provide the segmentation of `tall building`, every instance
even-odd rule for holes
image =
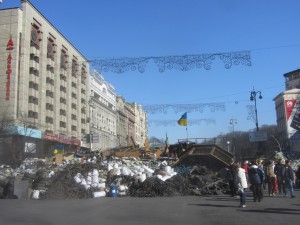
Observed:
[[[278,95],[274,98],[276,111],[278,132],[280,140],[279,140],[282,145],[283,149],[289,149],[295,151],[300,151],[300,70],[296,70],[291,72],[284,74],[285,80],[285,84],[286,90]]]
[[[17,150],[19,155],[29,151],[44,155],[51,152],[56,148],[63,149],[67,152],[77,150],[80,146],[82,137],[89,132],[89,126],[87,122],[89,115],[88,109],[89,93],[89,64],[86,58],[28,1],[21,0],[21,8],[13,8],[0,10],[0,82],[3,86],[0,92],[0,119],[13,121],[16,131],[27,138],[22,147]],[[25,146],[31,146],[29,150]]]
[[[117,96],[116,100],[117,104],[117,135],[118,141],[117,146],[121,147],[130,145],[129,144],[128,141],[129,134],[128,136],[128,125],[129,123],[125,107],[126,105],[126,103],[124,97],[120,96]]]
[[[147,117],[147,114],[142,110],[142,106],[138,104],[134,103],[132,103],[131,106],[135,114],[135,138],[136,144],[140,146],[141,147],[145,147],[145,142],[148,137]]]
[[[115,89],[112,85],[105,81],[104,77],[98,72],[94,70],[90,75],[91,79],[91,91],[89,104],[90,108],[90,134],[92,138],[91,146],[91,150],[94,151],[96,150],[101,151],[113,148],[118,145],[117,134],[117,121],[116,98]]]

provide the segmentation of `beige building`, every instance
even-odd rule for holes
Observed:
[[[0,138],[0,159],[8,149],[13,149],[20,159],[25,157],[27,153],[40,157],[51,155],[56,151],[73,152],[81,149],[102,151],[122,145],[129,145],[133,142],[143,147],[147,136],[147,118],[140,105],[126,103],[124,98],[116,98],[115,89],[112,85],[105,81],[103,76],[96,71],[89,73],[89,61],[28,1],[21,0],[21,8],[0,9],[0,82],[3,86],[0,92],[0,122],[9,121],[14,130],[10,138]],[[0,125],[0,136],[2,127]],[[19,136],[18,140],[13,138]]]
[[[274,98],[276,110],[277,122],[277,126],[281,144],[284,149],[289,149],[295,151],[300,151],[300,70],[296,70],[291,72],[284,74],[285,80],[286,91],[279,94]]]
[[[128,133],[129,128],[128,125],[129,123],[125,107],[126,105],[125,99],[121,96],[117,96],[116,99],[117,105],[117,140],[118,138],[117,146],[121,147],[130,145],[129,144],[128,139],[129,136]]]
[[[84,134],[89,133],[89,126],[86,119],[89,117],[88,107],[89,93],[89,65],[87,59],[29,2],[23,0],[21,3],[21,8],[15,8],[0,10],[0,83],[3,85],[0,94],[0,116],[12,119],[17,126],[24,126],[24,117],[29,128],[41,133],[42,144],[37,140],[37,148],[41,148],[44,153],[53,149],[57,144],[66,151],[77,149]]]
[[[141,147],[145,147],[145,142],[148,137],[147,117],[147,114],[142,110],[142,106],[138,104],[134,103],[132,103],[131,106],[135,114],[135,138],[136,144],[140,146]]]
[[[117,134],[117,123],[116,98],[115,89],[112,85],[105,81],[104,77],[97,71],[93,71],[90,75],[91,79],[90,110],[90,122],[92,139],[92,151],[101,151],[113,148],[118,145]]]

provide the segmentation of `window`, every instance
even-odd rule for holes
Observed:
[[[66,110],[60,109],[60,115],[62,115],[66,116]]]
[[[46,117],[45,122],[48,123],[53,124],[53,118],[51,117]]]
[[[50,59],[54,60],[54,56],[56,52],[56,46],[58,46],[54,43],[54,39],[53,39],[49,37],[48,39],[47,48],[47,58],[52,58]]]
[[[72,76],[76,77],[76,75],[78,71],[78,67],[79,65],[76,59],[73,59],[72,62]]]
[[[71,107],[73,108],[71,109],[76,109],[77,107],[75,103],[72,103]]]
[[[46,78],[46,83],[53,85],[54,85],[54,80],[49,77]]]
[[[77,99],[77,97],[76,93],[72,92],[72,98]]]
[[[62,103],[66,104],[66,99],[62,97],[60,97],[60,103]]]
[[[46,103],[46,109],[52,111],[54,110],[54,106],[52,104],[48,103]]]
[[[37,119],[38,117],[38,113],[30,110],[28,112],[28,118],[33,118]]]
[[[72,114],[71,116],[72,120],[77,120],[77,119],[76,115]]]
[[[42,40],[42,33],[44,33],[40,30],[40,26],[36,23],[32,23],[31,32],[31,43],[30,41],[31,46],[33,46],[38,49],[39,49],[40,45],[40,41]]]
[[[66,87],[65,87],[61,85],[60,87],[60,91],[64,92],[65,94],[66,92]]]
[[[66,76],[62,74],[60,74],[60,79],[66,81]]]
[[[32,104],[38,105],[38,98],[37,98],[33,96],[29,96],[29,101],[27,102],[32,103],[34,103]]]
[[[29,88],[31,88],[37,90],[38,90],[38,84],[32,81],[30,81],[29,84]]]
[[[53,98],[54,96],[54,92],[50,91],[51,90],[46,90],[46,96]]]
[[[62,49],[61,52],[60,60],[61,68],[66,70],[67,69],[68,57],[67,53],[65,49]]]
[[[66,123],[62,121],[60,121],[60,127],[66,128]]]
[[[77,129],[77,127],[73,125],[72,124],[71,129],[72,131],[76,131]]]

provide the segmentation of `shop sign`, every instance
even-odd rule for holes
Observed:
[[[44,138],[45,140],[49,140],[53,141],[67,144],[80,145],[81,143],[81,141],[77,139],[65,136],[66,135],[62,135],[54,134],[50,132],[44,132]]]

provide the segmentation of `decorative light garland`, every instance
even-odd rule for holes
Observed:
[[[255,109],[254,105],[247,105],[246,108],[247,106],[248,113],[247,120],[251,120],[255,123],[256,122],[255,119]]]
[[[179,56],[147,57],[143,57],[129,58],[125,57],[117,58],[95,59],[90,61],[91,65],[95,68],[101,72],[105,72],[124,73],[128,71],[137,71],[141,73],[145,72],[147,63],[152,59],[158,68],[158,71],[162,73],[166,70],[170,70],[175,69],[181,71],[187,71],[191,70],[195,68],[203,68],[206,70],[210,70],[212,66],[212,61],[218,58],[223,62],[226,69],[230,69],[234,65],[238,65],[251,66],[251,58],[250,51],[239,51],[241,52],[217,53],[210,54],[188,55]]]
[[[196,104],[163,104],[145,105],[143,106],[143,110],[149,114],[151,114],[162,113],[167,114],[170,109],[172,109],[174,113],[187,112],[189,113],[194,112],[198,112],[202,113],[207,106],[209,108],[211,112],[218,111],[225,111],[225,103],[198,103]]]

